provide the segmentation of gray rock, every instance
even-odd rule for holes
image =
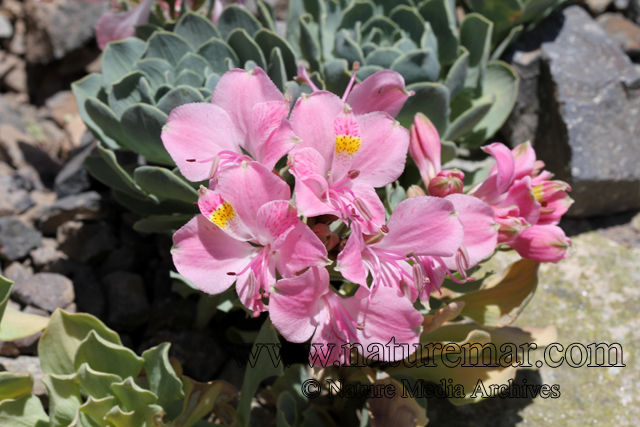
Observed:
[[[149,305],[142,277],[136,274],[120,271],[116,271],[102,278],[101,282],[107,296],[108,310],[107,322],[113,327],[119,330],[128,331],[132,331],[146,322],[149,315]]]
[[[94,148],[95,144],[90,143],[80,151],[70,160],[66,164],[60,171],[56,177],[54,183],[54,191],[61,197],[80,193],[86,190],[90,187],[89,175],[83,165],[84,161]]]
[[[56,239],[44,238],[42,246],[30,252],[30,256],[33,262],[34,266],[43,271],[47,271],[56,263],[60,260],[67,258],[65,254],[58,250],[58,245]]]
[[[73,281],[76,298],[75,299],[77,306],[80,311],[89,313],[102,319],[105,314],[105,300],[104,293],[96,276],[91,268],[87,266],[82,266],[73,277]]]
[[[594,15],[598,15],[602,13],[611,5],[612,1],[613,0],[585,0],[585,3],[587,7]]]
[[[13,27],[9,19],[4,16],[5,15],[0,14],[0,39],[10,39],[13,34]]]
[[[5,269],[4,276],[10,280],[14,282],[14,287],[18,286],[22,283],[28,280],[34,274],[33,270],[30,266],[26,266],[18,262],[14,262]]]
[[[12,293],[12,297],[24,304],[38,307],[52,313],[57,308],[64,308],[73,303],[75,297],[73,283],[66,277],[56,273],[37,273],[28,279],[15,285]]]
[[[524,135],[531,137],[539,159],[546,163],[546,168],[555,174],[557,179],[569,182],[573,189],[571,196],[576,201],[567,215],[578,217],[593,216],[640,208],[640,147],[637,142],[640,137],[640,128],[637,123],[640,106],[640,76],[629,59],[582,8],[573,6],[553,14],[532,32],[528,34],[516,46],[512,55],[518,72],[523,72],[523,67],[530,74],[524,74],[523,91],[505,132],[512,145],[523,142]],[[523,104],[537,94],[539,104],[528,107]],[[535,59],[537,49],[541,49],[539,59]],[[524,130],[516,131],[521,125]]]
[[[24,258],[33,249],[39,246],[42,241],[42,236],[40,232],[23,222],[14,216],[0,218],[0,257],[8,261],[13,261]]]
[[[20,131],[24,132],[25,130],[23,120],[20,114],[0,95],[0,124],[4,124],[11,125]]]
[[[87,192],[58,199],[54,204],[44,210],[39,223],[39,227],[45,235],[54,235],[58,227],[64,223],[72,220],[95,219],[99,217],[102,197],[96,192]]]
[[[28,190],[29,185],[25,182],[24,178],[17,174],[10,174],[12,175],[0,176],[0,216],[14,215],[22,213],[34,205],[35,203],[31,198]]]
[[[103,222],[90,224],[77,221],[69,221],[61,225],[57,230],[57,238],[59,245],[59,249],[63,252],[71,259],[80,262],[87,262],[115,248],[117,241],[110,226]]]
[[[21,356],[14,358],[0,357],[0,365],[5,371],[17,373],[26,373],[31,374],[34,379],[34,383],[33,394],[37,396],[44,396],[48,395],[47,390],[42,381],[44,375],[38,357],[26,356]]]

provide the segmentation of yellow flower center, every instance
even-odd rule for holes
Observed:
[[[214,210],[209,217],[210,221],[222,229],[224,229],[228,226],[229,222],[233,220],[236,216],[235,210],[230,203],[225,202]]]
[[[337,135],[336,138],[335,149],[337,154],[346,154],[352,156],[360,150],[362,142],[360,137],[356,137],[349,135]]]

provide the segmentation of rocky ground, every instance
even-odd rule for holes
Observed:
[[[557,325],[561,342],[622,342],[628,367],[618,370],[594,368],[524,371],[518,377],[561,384],[563,395],[559,400],[491,401],[455,409],[444,401],[429,402],[430,425],[462,425],[472,415],[479,425],[610,424],[617,414],[616,425],[637,425],[640,369],[635,363],[637,334],[640,270],[640,178],[640,63],[640,1],[636,0],[591,0],[557,13],[519,41],[506,57],[523,78],[516,108],[499,137],[514,145],[530,139],[552,171],[572,184],[577,203],[562,227],[574,238],[575,253],[562,264],[542,266],[538,293],[517,323],[536,326]],[[100,52],[93,38],[93,27],[107,3],[91,5],[67,0],[39,3],[34,1],[0,0],[0,272],[15,282],[10,304],[26,312],[48,316],[57,308],[94,314],[122,334],[123,342],[138,352],[164,341],[172,342],[172,354],[182,362],[186,374],[203,381],[221,377],[239,386],[243,375],[228,352],[229,338],[196,321],[197,295],[183,297],[172,290],[169,235],[141,235],[130,228],[137,218],[113,201],[107,188],[88,176],[81,164],[96,143],[80,119],[69,84],[99,67]],[[0,342],[0,365],[11,371],[32,372],[36,378],[41,375],[36,355],[37,335],[14,342]],[[45,395],[44,385],[36,381],[36,394]]]

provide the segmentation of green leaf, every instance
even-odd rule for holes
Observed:
[[[419,45],[422,49],[427,50],[429,49],[437,55],[441,63],[442,61],[439,55],[439,49],[438,40],[429,22],[425,22],[425,29]]]
[[[143,41],[147,41],[155,32],[164,30],[161,26],[149,23],[145,24],[139,25],[135,27],[135,36]]]
[[[150,58],[146,59],[142,59],[136,62],[133,67],[133,71],[141,71],[147,79],[154,94],[161,85],[167,84],[166,73],[168,72],[170,76],[170,80],[173,81],[173,66],[163,59],[155,58]]]
[[[193,426],[206,415],[214,410],[215,406],[221,404],[228,402],[237,396],[237,390],[230,384],[221,380],[214,381],[207,383],[199,383],[185,376],[182,377],[185,397],[181,414],[173,421],[172,425],[176,427],[189,427]]]
[[[107,105],[98,99],[93,97],[88,97],[85,102],[85,108],[87,113],[94,123],[102,129],[105,135],[117,142],[118,145],[123,148],[129,148],[126,144],[123,136],[119,118]]]
[[[452,64],[456,60],[458,53],[459,40],[455,15],[455,11],[448,0],[428,0],[420,4],[419,11],[423,17],[431,26],[438,42],[438,54],[440,62],[444,65]]]
[[[181,105],[194,102],[203,102],[204,100],[199,91],[192,87],[188,86],[179,86],[166,93],[157,103],[157,107],[161,112],[165,114],[165,119],[161,126],[164,126],[167,120],[167,115],[170,114],[173,109]],[[165,164],[172,164],[173,162],[169,163],[162,163]],[[160,132],[158,132],[158,137],[160,136]]]
[[[164,147],[160,136],[162,131],[162,127],[167,123],[168,116],[160,110],[163,102],[171,92],[159,100],[158,107],[145,104],[138,104],[131,107],[124,112],[121,119],[121,124],[127,143],[133,151],[145,157],[148,161],[168,165],[174,165],[173,161]]]
[[[227,63],[227,59],[231,59],[233,66],[237,67],[239,63],[238,57],[228,44],[222,40],[218,39],[213,39],[199,47],[197,53],[207,60],[213,72],[222,75],[228,70]]]
[[[287,21],[286,35],[286,40],[290,43],[297,55],[301,55],[300,48],[301,38],[299,20],[306,12],[303,1],[301,0],[291,0],[289,3]]]
[[[367,56],[365,61],[366,65],[379,66],[385,68],[390,68],[394,61],[403,55],[403,52],[395,48],[389,47],[381,47],[383,48],[378,48],[373,51]]]
[[[150,204],[158,201],[151,198],[144,192],[140,188],[135,182],[130,174],[125,171],[119,164],[113,151],[103,148],[99,143],[92,154],[85,159],[84,166],[95,179],[112,188],[129,194],[135,198],[149,200]]]
[[[13,341],[31,336],[43,330],[49,324],[49,318],[42,316],[22,312],[9,306],[6,310],[0,324],[0,341]]]
[[[519,78],[515,71],[507,64],[501,61],[496,61],[488,64],[484,84],[482,88],[482,98],[476,100],[472,101],[474,105],[481,102],[483,98],[492,98],[494,100],[490,110],[474,128],[473,133],[465,135],[459,142],[469,147],[477,147],[490,138],[500,129],[509,116],[515,103],[518,91]]]
[[[373,17],[375,8],[374,3],[369,0],[357,0],[350,3],[348,7],[343,11],[338,29],[346,29],[351,31],[355,28],[357,23],[359,22],[363,24]]]
[[[96,371],[90,367],[88,363],[83,363],[78,370],[76,376],[76,380],[80,387],[82,393],[95,399],[103,399],[112,395],[111,389],[111,385],[122,381],[121,377],[114,374]]]
[[[197,48],[214,37],[220,38],[221,36],[218,30],[213,25],[210,20],[199,14],[189,11],[181,15],[173,31],[184,38],[195,49]]]
[[[454,119],[443,136],[443,139],[448,140],[457,140],[464,136],[466,133],[471,132],[476,125],[487,115],[493,104],[493,100],[491,99],[482,98],[482,102],[475,103],[472,107],[468,109]]]
[[[320,70],[320,66],[321,50],[318,38],[317,37],[311,27],[310,23],[312,20],[310,15],[307,14],[300,17],[299,23],[300,29],[300,48],[302,55],[308,62],[312,71],[316,71]]]
[[[281,51],[279,47],[275,47],[271,52],[271,56],[269,62],[269,66],[267,72],[270,78],[278,88],[280,91],[284,93],[286,85],[287,79],[287,75]]]
[[[240,63],[245,63],[250,60],[254,61],[261,68],[266,69],[266,60],[260,47],[249,35],[243,28],[237,28],[230,33],[227,39],[228,44],[236,53],[239,59]]]
[[[488,20],[482,16],[474,13],[466,16],[461,25],[460,32],[461,43],[469,52],[468,70],[465,82],[465,88],[469,88],[474,92],[480,91],[484,80],[484,76],[491,47],[491,36],[493,28],[493,24]]]
[[[143,72],[135,71],[126,75],[119,81],[112,85],[109,91],[109,106],[118,117],[122,116],[125,110],[131,106],[141,101],[141,96],[139,90],[139,79],[144,76]]]
[[[144,361],[129,349],[121,345],[106,340],[92,330],[80,344],[77,350],[74,361],[75,370],[79,369],[82,364],[86,363],[95,371],[113,374],[123,378],[131,377],[136,378],[140,372]]]
[[[392,35],[395,31],[401,29],[393,21],[385,16],[374,16],[362,25],[361,32],[364,39],[374,28],[378,28],[383,33],[385,38],[390,39],[392,38]]]
[[[170,215],[152,215],[146,218],[144,218],[134,223],[133,229],[141,233],[148,233],[173,234],[180,228],[193,218],[193,214],[174,214]]]
[[[157,32],[151,37],[147,43],[147,47],[143,55],[144,58],[158,58],[167,60],[171,65],[176,66],[180,60],[185,54],[194,50],[186,39],[176,34],[167,32]]]
[[[391,66],[392,70],[396,71],[402,75],[407,85],[414,83],[425,82],[436,82],[440,73],[440,65],[435,54],[430,51],[416,50],[404,54],[395,60]]]
[[[9,298],[13,288],[13,282],[0,275],[0,326],[2,321],[5,310],[8,304]]]
[[[407,99],[402,109],[396,118],[404,127],[409,128],[413,122],[415,114],[421,112],[426,115],[436,128],[440,134],[443,134],[448,125],[449,115],[450,110],[449,103],[449,92],[445,85],[434,83],[417,83],[408,86],[406,90],[412,90],[416,93]]]
[[[129,412],[124,412],[120,407],[116,406],[108,411],[104,417],[110,426],[117,427],[138,427],[142,424],[139,423],[139,418],[133,411]]]
[[[44,373],[61,375],[74,374],[77,370],[74,363],[74,358],[79,345],[88,335],[92,331],[106,341],[114,344],[121,345],[120,339],[117,333],[108,328],[95,317],[85,313],[73,314],[57,309],[51,316],[49,325],[43,334],[38,345],[38,352],[42,369]]]
[[[345,59],[348,61],[350,68],[354,62],[364,63],[364,55],[359,45],[355,41],[350,38],[348,30],[340,30],[335,37],[335,53],[337,57]]]
[[[120,80],[131,71],[134,63],[141,58],[146,45],[142,40],[131,37],[129,38],[109,43],[103,53],[102,64],[102,73],[106,84],[110,85]]]
[[[94,122],[86,111],[85,104],[86,100],[90,97],[98,97],[103,93],[104,81],[102,75],[93,73],[76,82],[71,85],[73,93],[75,97],[79,112],[84,122],[92,133],[107,146],[111,148],[116,149],[120,147],[118,143],[113,139],[105,134],[101,127]]]
[[[393,10],[390,17],[392,21],[393,21],[405,31],[414,42],[418,45],[420,44],[422,36],[425,30],[425,20],[416,12],[415,8],[404,5],[400,5]]]
[[[233,30],[240,28],[246,30],[249,36],[253,37],[256,32],[261,28],[261,24],[247,9],[234,4],[232,4],[225,8],[219,18],[217,26],[222,35],[223,39],[227,39]]]
[[[397,42],[393,45],[394,48],[399,50],[404,53],[411,51],[416,50],[420,47],[410,39],[406,38],[402,38]],[[436,48],[437,50],[437,46],[436,44]]]
[[[490,60],[498,60],[510,45],[516,41],[520,36],[523,32],[524,28],[524,25],[520,25],[513,27],[507,36],[495,49],[491,55]]]
[[[297,74],[296,56],[290,44],[274,32],[264,29],[260,29],[254,36],[254,40],[262,50],[263,53],[266,58],[271,56],[273,51],[276,47],[280,49],[282,57],[286,70],[287,80],[293,79]]]
[[[199,209],[191,203],[186,203],[174,200],[167,200],[157,203],[152,202],[150,199],[144,200],[134,197],[126,193],[115,190],[113,192],[114,200],[131,211],[143,216],[154,215],[170,215],[178,213],[190,214],[194,215],[199,213]]]
[[[446,85],[450,92],[451,99],[454,99],[463,89],[466,78],[469,60],[469,53],[466,48],[460,46],[461,53],[448,71],[444,84]]]
[[[170,343],[164,343],[160,345],[147,350],[142,355],[144,362],[144,367],[146,372],[150,390],[158,397],[157,404],[164,407],[178,399],[184,398],[184,393],[182,389],[182,383],[176,374],[169,361],[169,353]]]
[[[47,388],[49,396],[49,405],[50,427],[68,427],[75,417],[78,410],[82,404],[82,400],[80,395],[79,386],[75,380],[75,375],[54,375],[48,374],[43,377],[42,381]]]
[[[201,56],[197,54],[190,52],[183,57],[175,68],[175,72],[178,76],[183,70],[189,70],[203,77],[205,76],[205,70],[210,64]]]
[[[159,200],[170,199],[179,200],[188,203],[196,202],[198,198],[198,192],[166,168],[151,166],[139,166],[134,172],[134,179],[142,189],[156,196]]]
[[[521,0],[502,0],[498,2],[481,0],[470,0],[470,5],[472,10],[482,15],[494,23],[494,29],[493,42],[496,43],[504,37],[512,26],[519,20],[523,13],[523,6]]]
[[[101,399],[96,399],[90,396],[88,399],[79,409],[80,412],[90,417],[101,427],[109,427],[109,422],[104,419],[107,414],[116,404],[116,399],[112,396]]]
[[[176,78],[174,84],[177,86],[190,86],[197,89],[201,87],[204,82],[204,78],[202,76],[191,70],[186,69],[181,72]]]
[[[141,416],[144,408],[157,402],[157,397],[153,392],[144,389],[137,385],[130,376],[119,383],[115,383],[111,385],[111,389],[118,402],[120,407],[127,411],[134,411]],[[137,424],[141,425],[142,423]]]
[[[527,23],[532,21],[535,24],[548,15],[553,8],[558,6],[563,3],[563,0],[529,0],[524,2],[525,4],[524,11],[516,23]]]
[[[259,356],[254,367],[249,364],[247,366],[238,404],[238,413],[242,426],[248,426],[251,403],[260,383],[267,378],[274,376],[279,376],[283,373],[282,363],[273,364],[270,357],[262,357]],[[274,344],[269,346],[272,351],[279,352],[280,346],[277,333],[268,317],[262,326],[253,346],[251,352],[254,354],[259,351],[257,345],[265,345]],[[268,346],[264,346],[261,351],[266,351]]]
[[[325,70],[324,75],[325,77],[326,89],[334,93],[344,93],[349,83],[352,74],[348,70],[348,64],[346,60],[342,59],[337,59],[325,63],[324,66]]]
[[[214,73],[208,76],[205,82],[205,88],[206,88],[213,92],[217,84],[221,77],[219,74]]]
[[[271,31],[276,31],[274,20],[275,20],[274,13],[271,5],[261,0],[257,0],[258,14],[258,18],[262,25]]]
[[[139,91],[141,98],[141,102],[147,104],[154,105],[155,103],[153,97],[152,90],[148,81],[145,77],[141,77],[139,81]]]
[[[297,425],[298,421],[298,412],[296,402],[293,396],[287,390],[277,397],[276,407],[277,411],[276,416],[276,427],[292,427]]]
[[[174,87],[168,84],[163,84],[165,85],[160,86],[156,92],[155,97],[156,104],[164,95],[165,95],[170,91],[174,89]]]
[[[373,74],[379,71],[382,71],[383,69],[384,68],[376,65],[367,65],[363,67],[362,67],[358,70],[356,74],[358,79],[362,81]]]
[[[0,402],[0,425],[10,427],[49,427],[49,418],[45,412],[39,398],[30,394],[24,395],[16,399],[5,400]]]
[[[31,375],[27,374],[8,372],[0,372],[0,402],[7,399],[13,399],[32,392],[34,381]]]

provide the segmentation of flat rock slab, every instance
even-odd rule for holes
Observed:
[[[14,261],[26,257],[31,250],[39,246],[42,242],[42,234],[32,227],[26,224],[16,217],[10,216],[0,218],[0,256],[8,261]]]
[[[13,297],[24,304],[38,307],[52,313],[57,308],[62,308],[66,307],[73,302],[75,297],[73,283],[70,279],[62,275],[54,273],[38,273],[23,281],[16,284],[12,292]]]
[[[515,323],[519,326],[544,327],[553,323],[558,329],[558,342],[566,348],[573,343],[620,343],[623,349],[623,362],[627,367],[587,367],[573,368],[565,364],[555,369],[545,365],[540,370],[520,370],[517,378],[528,378],[528,383],[559,384],[561,395],[558,399],[502,399],[498,398],[488,399],[477,404],[455,407],[446,401],[430,399],[428,405],[429,427],[445,426],[449,427],[468,426],[468,420],[473,418],[475,427],[548,426],[580,426],[593,425],[627,427],[637,426],[640,418],[640,363],[637,358],[640,339],[640,287],[640,250],[624,248],[596,232],[589,232],[573,238],[574,248],[570,257],[558,264],[542,264],[539,271],[539,285],[533,298]],[[516,253],[502,253],[490,261],[497,271],[520,258]],[[543,359],[543,351],[532,351],[532,361]]]
[[[570,183],[573,188],[571,195],[575,202],[568,214],[577,217],[589,217],[640,208],[640,127],[637,122],[640,115],[640,76],[629,58],[592,18],[581,7],[573,6],[553,14],[516,45],[512,57],[523,82],[515,110],[507,126],[507,137],[513,145],[531,138],[539,157],[557,177]]]

